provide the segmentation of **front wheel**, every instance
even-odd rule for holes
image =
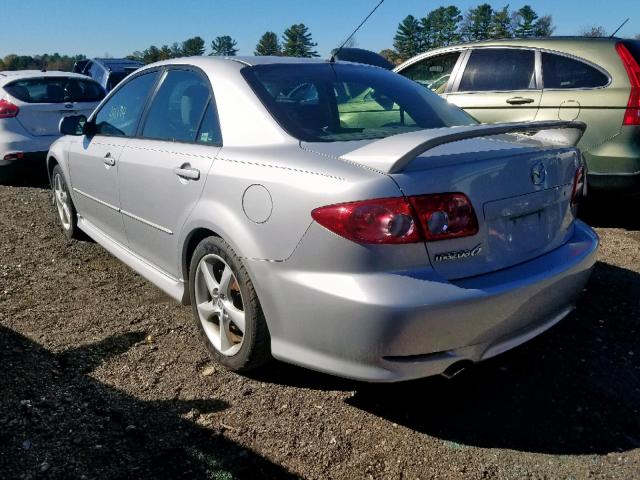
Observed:
[[[207,237],[197,246],[191,260],[189,274],[190,295],[194,318],[197,326],[213,359],[232,371],[247,371],[263,365],[271,359],[270,348],[270,336],[258,298],[250,278],[241,260],[223,239],[216,237]]]
[[[56,165],[52,172],[51,182],[53,193],[53,202],[57,209],[58,215],[64,234],[70,239],[78,239],[82,236],[77,225],[77,213],[72,201],[67,184],[60,166]]]

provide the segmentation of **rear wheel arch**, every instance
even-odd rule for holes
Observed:
[[[196,228],[189,233],[186,237],[183,245],[181,259],[182,273],[184,281],[184,286],[185,292],[183,296],[183,304],[187,305],[190,304],[189,279],[189,270],[192,256],[198,244],[206,238],[212,236],[221,238],[221,236],[214,231],[208,228]]]

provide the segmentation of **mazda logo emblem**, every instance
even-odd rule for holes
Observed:
[[[531,179],[534,185],[539,185],[543,184],[546,179],[547,173],[546,168],[543,163],[539,162],[533,165],[531,169]]]

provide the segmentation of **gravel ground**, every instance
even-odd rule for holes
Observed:
[[[369,385],[342,380],[278,363],[248,379],[212,365],[193,325],[189,309],[178,305],[92,242],[68,242],[59,229],[47,190],[32,184],[0,188],[0,478],[279,478],[287,476],[313,478],[443,478],[447,479],[640,478],[640,229],[639,202],[626,200],[624,213],[618,200],[588,206],[586,219],[597,227],[602,241],[599,262],[576,311],[557,326],[526,345],[477,366],[450,381],[434,378],[394,385]]]

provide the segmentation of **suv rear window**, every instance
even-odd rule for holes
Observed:
[[[545,89],[565,89],[588,88],[595,88],[604,86],[608,84],[609,80],[608,76],[599,70],[581,61],[565,56],[542,52],[543,85]]]
[[[76,78],[62,77],[42,77],[38,78],[29,78],[15,81],[3,87],[11,95],[24,102],[31,103],[52,103],[75,102],[97,102],[103,99],[105,95],[103,88],[97,83],[93,81]]]
[[[476,123],[474,119],[460,109],[448,103],[432,92],[404,77],[380,68],[353,64],[341,64],[320,63],[316,64],[276,64],[247,67],[242,70],[243,75],[278,123],[293,136],[303,141],[324,142],[375,139],[417,130]]]

